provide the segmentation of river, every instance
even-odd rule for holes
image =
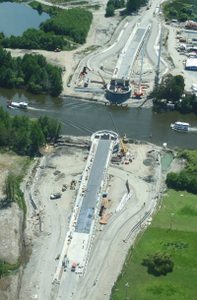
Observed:
[[[171,112],[159,114],[152,112],[152,109],[144,108],[140,109],[136,108],[119,108],[106,106],[96,103],[83,101],[71,98],[55,98],[48,96],[38,96],[32,95],[26,92],[12,90],[0,89],[0,103],[11,115],[19,115],[23,114],[33,118],[45,115],[56,118],[62,122],[62,133],[67,135],[86,136],[97,130],[105,129],[116,130],[122,137],[125,133],[128,138],[149,141],[158,145],[162,145],[165,141],[169,147],[193,148],[197,148],[197,130],[192,132],[183,133],[174,131],[170,129],[170,124],[177,120],[191,123],[192,127],[197,127],[197,119],[196,115],[192,114],[183,115],[177,112]],[[12,99],[15,101],[27,101],[29,104],[29,109],[26,111],[15,109],[9,109],[6,104],[8,99]]]

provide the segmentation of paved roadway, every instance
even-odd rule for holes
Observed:
[[[77,232],[84,233],[89,233],[94,215],[95,207],[98,200],[98,195],[100,191],[100,187],[104,172],[109,151],[110,150],[111,140],[108,140],[100,139],[99,142],[91,169],[87,186],[82,205],[77,222],[75,231]]]
[[[146,10],[146,8],[141,9],[140,13],[133,16],[127,17],[119,26],[115,32],[113,36],[109,45],[101,50],[100,49],[93,53],[85,57],[80,63],[72,79],[71,86],[74,87],[74,83],[84,65],[86,65],[91,69],[97,72],[100,70],[100,66],[103,65],[111,59],[111,57],[118,57],[121,51],[124,47],[136,24],[140,24],[138,26],[146,28],[150,23],[151,27],[150,37],[147,42],[146,53],[152,64],[155,69],[158,62],[158,56],[156,50],[156,45],[159,41],[160,27],[160,19],[159,14],[155,17],[155,12],[161,1],[157,0],[151,4],[150,10]],[[165,72],[166,68],[165,62],[161,61],[160,69],[161,73]],[[112,75],[105,73],[105,76],[110,79]]]
[[[145,33],[147,29],[148,28],[144,28],[140,27],[141,28],[137,28],[135,33],[134,36],[130,36],[127,43],[126,44],[121,53],[117,63],[115,71],[113,75],[113,78],[120,79],[129,79],[130,77],[130,73],[132,69],[135,59],[136,56],[143,40],[144,37],[145,39]]]

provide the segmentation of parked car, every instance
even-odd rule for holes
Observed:
[[[53,51],[56,52],[61,52],[61,49],[59,48],[57,48]]]
[[[55,194],[51,194],[50,197],[51,200],[62,198],[61,197],[62,194],[60,193],[53,193]]]

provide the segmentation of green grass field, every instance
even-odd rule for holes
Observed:
[[[130,250],[124,265],[122,272],[113,288],[111,298],[113,300],[164,300],[168,299],[173,300],[197,300],[197,258],[196,254],[197,250],[197,200],[195,195],[184,192],[177,192],[170,189],[164,198],[161,210],[154,218],[152,224],[145,232],[136,244],[134,250]],[[174,268],[173,272],[163,276],[156,277],[147,273],[147,268],[141,265],[143,259],[149,254],[153,254],[158,252],[164,252],[170,254],[174,263]]]

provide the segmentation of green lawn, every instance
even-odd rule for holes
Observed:
[[[112,291],[111,300],[118,300],[164,300],[168,299],[173,300],[197,300],[197,258],[196,254],[197,250],[197,200],[195,195],[184,192],[177,192],[170,189],[164,198],[162,207],[158,214],[154,217],[152,224],[137,243],[133,251],[130,250],[122,271]],[[149,254],[153,254],[159,252],[164,252],[171,255],[174,263],[174,269],[172,273],[169,273],[165,276],[156,277],[147,273],[147,268],[141,265],[142,260]]]

